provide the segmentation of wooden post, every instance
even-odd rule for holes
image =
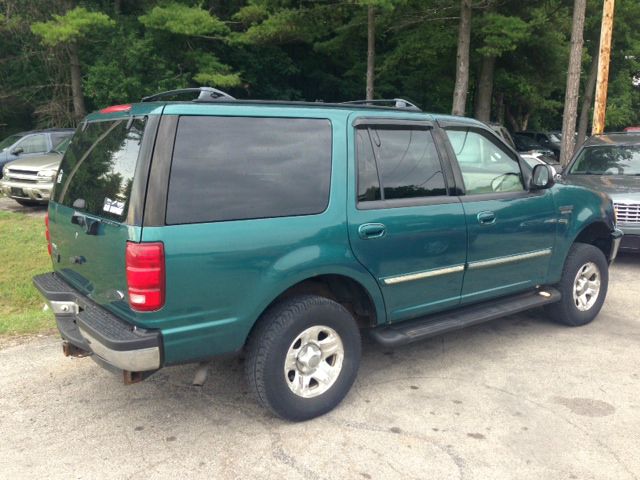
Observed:
[[[604,131],[606,112],[608,82],[612,35],[615,0],[604,0],[602,24],[601,31],[599,55],[598,70],[596,85],[596,91],[592,130],[592,134],[599,134]]]

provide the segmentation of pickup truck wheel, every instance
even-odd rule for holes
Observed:
[[[561,301],[547,307],[547,311],[556,322],[571,326],[580,326],[591,322],[598,314],[604,302],[608,286],[608,264],[602,251],[592,245],[580,243],[575,243],[571,248],[565,262],[561,281],[558,286],[562,294]]]
[[[332,410],[346,396],[356,378],[361,352],[360,333],[354,318],[342,305],[324,297],[309,295],[303,295],[284,300],[270,308],[262,317],[249,338],[245,363],[247,380],[250,388],[260,404],[282,418],[293,421],[301,421],[313,418]]]

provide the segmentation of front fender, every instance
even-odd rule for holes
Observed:
[[[611,198],[604,193],[594,191],[583,187],[570,185],[559,185],[554,197],[558,211],[558,225],[556,241],[550,264],[548,283],[557,283],[561,277],[565,259],[572,245],[584,230],[598,223],[603,224],[609,232],[615,232],[615,215]]]

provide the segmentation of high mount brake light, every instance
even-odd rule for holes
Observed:
[[[154,311],[162,308],[165,301],[165,260],[163,243],[159,242],[140,243],[126,242],[126,275],[128,288],[129,304],[134,311]]]
[[[116,105],[110,106],[100,110],[99,112],[102,114],[121,112],[125,112],[131,110],[131,104],[123,104],[119,105]]]

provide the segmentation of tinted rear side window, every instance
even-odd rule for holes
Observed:
[[[194,223],[316,214],[326,210],[329,198],[332,138],[330,121],[322,119],[310,119],[184,116],[179,120],[171,169],[166,218],[167,224]]]
[[[145,124],[145,119],[137,118],[127,127],[127,119],[115,121],[89,123],[84,130],[78,129],[65,153],[59,170],[55,188],[54,197],[58,203],[95,215],[121,221],[126,218],[133,180]]]
[[[430,130],[407,127],[395,128],[380,128],[371,127],[357,129],[358,182],[358,198],[360,202],[368,201],[401,199],[447,195],[446,185],[437,150]]]

